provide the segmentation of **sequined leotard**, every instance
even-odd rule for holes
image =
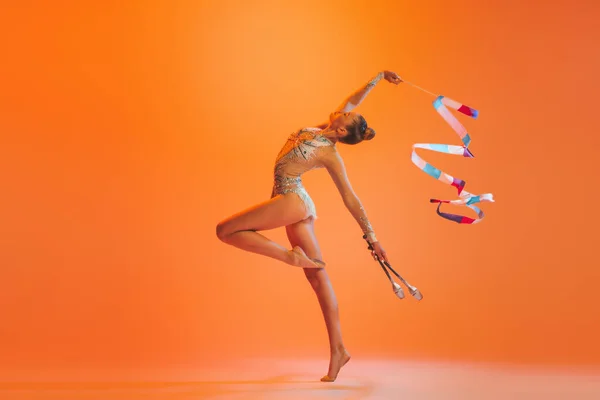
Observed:
[[[338,153],[334,143],[322,134],[320,128],[303,128],[289,136],[285,144],[277,156],[274,171],[274,184],[271,197],[292,193],[297,194],[304,204],[306,211],[306,218],[311,217],[316,218],[316,209],[314,203],[308,194],[302,183],[301,176],[306,172],[313,169],[326,167],[329,172],[342,196],[344,203],[359,224],[364,233],[368,235],[371,242],[375,242],[376,238],[371,225],[361,204],[349,183],[341,158]]]

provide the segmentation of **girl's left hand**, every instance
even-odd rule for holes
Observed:
[[[388,259],[385,251],[379,242],[374,242],[373,244],[372,242],[373,251],[372,249],[371,253],[373,257],[376,261],[379,260],[384,261],[389,263]]]
[[[395,72],[389,71],[384,71],[384,79],[391,83],[396,84],[396,85],[402,82],[402,80]]]

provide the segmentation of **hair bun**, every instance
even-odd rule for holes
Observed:
[[[369,140],[373,139],[376,133],[375,130],[370,127],[367,127],[365,131],[363,136],[363,140]]]

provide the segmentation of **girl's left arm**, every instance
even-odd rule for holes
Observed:
[[[362,103],[362,102],[374,87],[383,79],[387,80],[389,82],[397,85],[403,81],[396,73],[389,71],[381,71],[363,86],[357,90],[348,97],[336,108],[335,112],[349,112],[353,110]],[[323,129],[329,125],[328,121],[317,126],[318,128]]]

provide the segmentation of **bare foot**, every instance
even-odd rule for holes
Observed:
[[[331,355],[329,367],[328,374],[321,379],[322,382],[333,382],[335,381],[340,370],[351,358],[351,356],[345,349],[336,352]]]
[[[315,262],[311,260],[299,246],[295,246],[292,250],[288,251],[289,259],[288,263],[294,266],[305,268],[322,268],[315,263]]]
[[[317,266],[321,268],[325,268],[326,267],[326,263],[323,261],[315,258],[311,258],[311,259]]]

